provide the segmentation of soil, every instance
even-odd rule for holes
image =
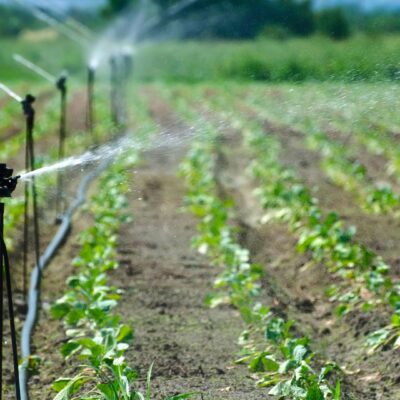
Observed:
[[[191,391],[202,392],[198,399],[266,399],[265,391],[255,388],[253,380],[244,366],[235,366],[233,362],[239,349],[236,344],[239,335],[244,328],[236,311],[229,307],[208,310],[204,305],[204,298],[212,289],[213,279],[219,272],[209,265],[208,261],[191,248],[191,239],[196,233],[196,221],[189,215],[181,211],[184,195],[183,183],[177,176],[177,166],[187,150],[182,148],[173,152],[150,152],[136,171],[132,183],[133,190],[128,201],[135,221],[131,224],[123,226],[120,235],[119,251],[121,268],[113,274],[113,283],[125,291],[118,309],[123,321],[136,328],[135,344],[128,356],[143,378],[152,363],[154,363],[152,384],[154,399],[163,399],[168,396]],[[170,117],[174,114],[161,102],[152,96],[151,111],[163,130],[184,131],[184,127],[178,124]]]

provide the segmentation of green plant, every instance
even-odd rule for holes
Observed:
[[[289,399],[340,399],[340,383],[333,389],[326,377],[337,367],[333,364],[327,363],[319,374],[309,365],[315,354],[309,348],[307,338],[296,338],[290,335],[290,329],[293,323],[274,316],[270,310],[256,302],[262,274],[262,266],[251,263],[249,251],[238,244],[236,237],[236,228],[231,226],[230,217],[232,202],[223,201],[216,195],[217,189],[215,178],[215,160],[219,145],[218,134],[205,119],[202,123],[202,139],[196,141],[181,165],[180,172],[186,183],[187,193],[185,200],[186,207],[199,219],[198,234],[193,243],[200,252],[209,256],[212,263],[224,269],[216,280],[214,286],[219,292],[206,298],[206,304],[214,308],[224,302],[234,305],[239,311],[248,328],[241,336],[240,343],[243,348],[243,356],[238,362],[248,364],[250,370],[260,376],[258,383],[261,386],[272,386],[268,394]],[[182,110],[189,119],[192,115],[186,108]],[[253,337],[257,338],[257,344]]]

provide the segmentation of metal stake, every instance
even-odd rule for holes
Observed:
[[[32,177],[31,180],[25,183],[25,202],[24,225],[24,253],[23,276],[23,282],[24,298],[27,299],[27,274],[28,254],[29,246],[28,242],[29,238],[29,207],[30,193],[32,193],[33,219],[34,229],[34,239],[36,263],[39,267],[39,274],[41,273],[40,262],[40,238],[38,214],[37,193],[35,181],[35,177]],[[35,168],[35,164],[34,141],[33,135],[35,119],[35,112],[33,104],[36,98],[28,94],[25,99],[21,102],[26,121],[26,171],[33,171]]]
[[[94,95],[95,73],[95,69],[89,65],[87,72],[88,72],[87,79],[88,77],[87,84],[87,116],[86,123],[87,129],[90,133],[94,140],[95,119],[94,100]]]
[[[59,140],[58,159],[61,160],[64,158],[65,154],[66,125],[66,111],[67,103],[66,99],[67,95],[67,79],[66,75],[62,75],[57,81],[56,86],[59,91],[61,96],[61,102],[59,135]],[[65,203],[63,200],[63,175],[62,170],[58,171],[57,182],[56,209],[56,224],[61,222],[60,216],[65,210]]]
[[[118,94],[119,81],[118,64],[118,60],[116,56],[112,56],[110,59],[110,102],[111,120],[114,125],[117,126],[119,125],[119,107],[118,100],[119,92]]]
[[[17,341],[15,324],[13,298],[12,294],[11,273],[8,255],[4,238],[4,216],[5,204],[0,201],[0,293],[1,297],[0,306],[0,319],[1,317],[0,329],[0,400],[2,399],[3,381],[3,353],[4,317],[4,282],[4,275],[6,285],[8,306],[12,348],[16,399],[20,400],[21,398],[19,378],[18,359]],[[13,170],[7,168],[5,164],[0,164],[0,198],[5,197],[11,197],[11,193],[15,190],[17,183],[19,177],[11,178]]]

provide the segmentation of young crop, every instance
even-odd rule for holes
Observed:
[[[124,355],[133,336],[131,328],[120,323],[120,318],[111,312],[116,305],[120,296],[117,290],[107,285],[106,271],[117,268],[116,255],[116,234],[120,224],[126,218],[121,212],[127,204],[123,194],[126,189],[124,166],[112,168],[102,179],[99,184],[101,189],[92,199],[91,211],[94,217],[94,224],[80,235],[82,249],[79,256],[74,263],[78,270],[78,274],[68,278],[68,292],[52,306],[52,316],[63,320],[67,330],[68,341],[61,348],[62,355],[67,359],[77,357],[81,365],[81,372],[72,378],[61,378],[54,382],[53,387],[58,393],[54,400],[79,398],[94,399],[117,399],[132,400],[136,395],[131,390],[131,384],[136,380],[136,373],[127,365]]]
[[[354,240],[355,227],[347,227],[337,214],[331,213],[325,216],[318,206],[318,201],[307,187],[299,181],[294,171],[280,163],[280,141],[274,136],[265,134],[262,124],[257,119],[243,118],[239,114],[231,115],[221,112],[224,118],[228,117],[233,127],[243,133],[245,143],[253,160],[248,168],[249,173],[260,186],[254,191],[265,211],[262,222],[266,223],[272,219],[278,219],[287,223],[298,237],[297,249],[301,252],[309,252],[315,261],[323,263],[330,271],[343,279],[340,285],[330,287],[327,292],[331,300],[337,302],[337,314],[342,315],[357,307],[365,311],[380,305],[387,305],[391,307],[393,314],[389,325],[368,337],[367,344],[373,346],[371,351],[386,344],[392,344],[396,348],[400,347],[398,319],[400,312],[400,284],[392,280],[388,274],[390,267],[374,252]],[[223,108],[227,104],[219,97],[213,97],[212,108]],[[361,166],[355,167],[354,173],[365,177],[365,172]],[[388,194],[388,203],[381,203],[380,207],[385,208],[395,195]],[[334,150],[330,146],[329,151]]]
[[[276,317],[268,308],[258,304],[256,300],[260,290],[261,266],[251,263],[249,251],[241,246],[236,240],[236,228],[230,224],[231,202],[223,201],[216,196],[217,188],[215,177],[215,155],[218,144],[218,136],[213,128],[206,121],[202,121],[203,138],[194,144],[181,166],[180,172],[186,183],[187,193],[185,200],[186,207],[199,218],[198,234],[193,243],[200,252],[209,256],[213,264],[222,268],[222,272],[215,281],[215,287],[219,293],[208,297],[207,304],[214,307],[222,303],[230,303],[238,309],[248,328],[241,336],[240,343],[243,347],[242,356],[237,362],[246,363],[251,371],[259,375],[258,384],[263,387],[270,387],[269,394],[281,398],[296,400],[305,399],[340,399],[340,383],[333,389],[328,380],[328,375],[337,367],[328,362],[318,374],[312,367],[310,363],[314,355],[309,346],[309,339],[292,337],[291,330],[292,322]]]
[[[351,161],[344,146],[335,141],[329,139],[326,134],[319,132],[317,133],[309,133],[306,140],[310,148],[319,152],[323,156],[322,167],[328,177],[335,183],[346,190],[354,193],[358,198],[360,203],[367,211],[378,214],[382,213],[395,212],[395,215],[399,214],[400,196],[394,192],[392,187],[388,184],[380,185],[375,184],[368,176],[366,167],[357,161]]]
[[[386,330],[394,343],[395,348],[400,345],[400,341],[397,336],[392,336],[399,330],[396,325],[397,317],[400,313],[400,286],[388,276],[389,266],[371,250],[354,241],[355,227],[345,228],[343,222],[336,214],[332,213],[324,217],[311,193],[295,178],[294,173],[281,165],[279,159],[279,152],[272,149],[279,149],[279,145],[271,146],[271,141],[277,140],[272,136],[266,136],[261,127],[257,130],[253,128],[245,130],[246,143],[254,157],[250,172],[260,185],[256,193],[266,211],[264,222],[272,218],[280,218],[289,223],[292,229],[298,236],[298,250],[302,252],[308,251],[316,261],[325,263],[332,272],[352,283],[344,286],[341,290],[334,288],[329,291],[331,299],[340,302],[337,310],[339,314],[343,314],[357,306],[361,307],[365,310],[381,304],[386,304],[392,307],[394,314],[392,324]],[[366,290],[370,296],[364,296]]]
[[[146,394],[134,389],[138,375],[128,364],[125,356],[133,337],[133,330],[122,322],[120,317],[114,311],[122,292],[108,284],[107,272],[118,268],[117,255],[117,236],[120,224],[130,220],[124,211],[127,205],[126,193],[129,189],[127,181],[127,169],[137,163],[140,147],[132,150],[131,154],[116,162],[100,181],[98,192],[92,197],[89,209],[93,219],[93,225],[85,230],[80,236],[81,250],[79,256],[73,261],[78,273],[68,279],[68,291],[51,308],[53,317],[63,320],[68,339],[61,349],[61,353],[66,360],[73,359],[79,361],[79,369],[76,375],[70,378],[60,378],[53,383],[53,387],[58,393],[53,400],[71,400],[75,399],[98,400],[151,400],[151,367],[148,374]],[[140,142],[145,144],[150,131],[155,128],[149,124],[146,116],[142,114],[144,128],[135,133]],[[191,398],[196,393],[186,393],[167,398],[166,400],[175,400]]]

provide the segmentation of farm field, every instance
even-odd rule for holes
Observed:
[[[141,145],[122,154],[91,188],[89,204],[76,216],[70,237],[43,273],[40,317],[32,339],[33,365],[28,384],[32,398],[55,398],[54,386],[67,398],[86,398],[96,385],[99,391],[123,378],[136,391],[146,392],[146,376],[152,364],[151,398],[164,399],[193,392],[193,398],[214,399],[303,398],[314,390],[316,398],[369,399],[396,399],[399,395],[398,356],[400,345],[398,243],[399,190],[398,175],[398,87],[388,83],[270,84],[207,83],[197,84],[131,84],[130,88],[129,125]],[[68,122],[76,132],[85,130],[84,98],[82,86],[70,99]],[[43,247],[54,234],[52,208],[40,203]],[[9,137],[2,148],[7,163],[23,168]],[[16,212],[6,226],[19,238],[18,194],[8,207]],[[38,159],[47,156],[52,146],[48,128],[38,142]],[[71,149],[84,149],[87,135],[71,135]],[[38,189],[43,188],[43,200],[54,196],[45,190],[47,175],[37,178]],[[16,303],[24,304],[19,278],[16,282]],[[78,170],[68,180],[71,193],[79,180]],[[97,141],[105,141],[108,129],[98,126]],[[17,308],[17,327],[22,324],[24,307]],[[122,362],[118,373],[109,363],[114,357]],[[20,255],[13,250],[12,262],[20,266]],[[108,368],[117,378],[106,378],[101,371]],[[49,126],[57,126],[54,118],[49,117]],[[47,107],[45,99],[36,107]],[[8,398],[13,398],[11,385]]]
[[[0,313],[0,400],[400,400],[400,91],[399,80],[400,8],[372,0],[365,5],[299,0],[150,0],[119,0],[39,2],[40,0],[0,1]]]

